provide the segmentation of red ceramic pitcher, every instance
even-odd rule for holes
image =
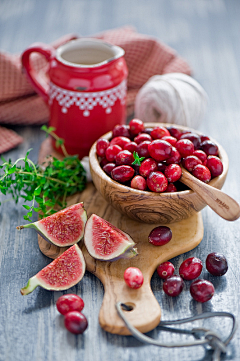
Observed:
[[[28,48],[22,55],[22,64],[30,81],[35,89],[43,98],[50,108],[50,117],[49,126],[56,128],[55,133],[65,141],[65,146],[69,154],[78,154],[80,158],[87,155],[92,144],[102,135],[108,132],[117,124],[123,124],[126,120],[126,111],[127,67],[124,58],[124,50],[117,46],[109,44],[97,39],[86,38],[73,40],[61,46],[56,50],[48,45],[37,43]],[[49,65],[46,76],[38,74],[31,65],[30,55],[35,52],[44,55]]]

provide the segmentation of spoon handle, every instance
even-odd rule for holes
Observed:
[[[209,207],[213,209],[217,214],[226,220],[230,221],[234,221],[240,217],[240,205],[232,198],[220,190],[209,185],[199,180],[184,169],[182,169],[182,176],[179,180],[186,185],[191,189],[197,193],[199,197],[201,197]]]

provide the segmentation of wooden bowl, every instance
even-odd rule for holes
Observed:
[[[96,151],[96,141],[92,147],[89,154],[90,169],[93,181],[96,188],[105,199],[108,202],[121,213],[139,222],[167,224],[180,221],[187,218],[200,211],[207,205],[196,193],[191,190],[187,190],[171,193],[158,193],[147,191],[143,191],[137,190],[119,183],[111,179],[102,169],[99,163]],[[228,157],[223,147],[211,138],[218,146],[219,150],[219,155],[223,164],[223,173],[219,176],[211,180],[208,184],[220,190],[225,182],[228,170]],[[151,123],[147,123],[147,127],[163,126],[167,127],[172,126],[176,127],[182,130],[189,130],[200,135],[201,133],[193,129],[171,124]],[[112,131],[100,137],[110,140],[112,136]]]

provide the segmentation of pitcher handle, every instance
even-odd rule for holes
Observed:
[[[49,63],[51,59],[55,54],[55,50],[52,46],[41,43],[35,43],[32,45],[27,49],[23,52],[21,60],[22,60],[22,65],[26,73],[27,77],[35,90],[39,94],[43,97],[44,101],[48,104],[49,82],[43,77],[38,74],[33,67],[30,60],[30,55],[33,53],[39,53],[43,55]]]

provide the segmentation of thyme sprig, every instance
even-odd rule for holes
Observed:
[[[0,167],[3,172],[0,176],[0,191],[5,195],[10,194],[15,203],[17,203],[21,197],[24,201],[23,207],[28,211],[26,215],[24,215],[24,219],[32,222],[33,211],[38,212],[41,218],[45,217],[54,213],[58,210],[65,208],[67,204],[66,200],[68,196],[72,195],[84,189],[86,185],[86,173],[80,161],[77,156],[68,155],[64,145],[64,141],[54,133],[55,128],[43,126],[41,129],[52,136],[56,141],[56,146],[60,146],[64,155],[64,159],[60,160],[54,157],[49,157],[43,165],[36,164],[28,157],[31,150],[28,150],[24,158],[19,158],[13,164],[10,158],[8,162],[2,157],[3,163]]]

